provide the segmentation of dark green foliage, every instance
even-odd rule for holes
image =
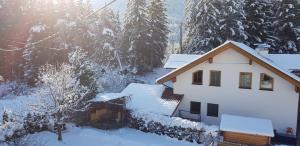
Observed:
[[[150,33],[151,37],[150,38],[151,50],[150,54],[147,55],[149,58],[152,67],[158,67],[162,66],[162,63],[166,49],[168,40],[168,34],[169,32],[167,24],[168,24],[167,20],[166,9],[166,4],[161,0],[152,0],[149,6],[148,7],[148,14],[150,25]]]

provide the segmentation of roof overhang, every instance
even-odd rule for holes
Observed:
[[[156,80],[157,84],[162,84],[166,82],[171,80],[177,76],[202,63],[209,60],[211,58],[229,49],[233,49],[251,60],[257,63],[271,71],[298,87],[300,88],[300,78],[290,73],[290,74],[279,69],[273,65],[271,63],[264,60],[243,49],[238,45],[234,42],[230,41],[228,41],[216,48],[208,52],[197,59],[182,67],[175,70]]]

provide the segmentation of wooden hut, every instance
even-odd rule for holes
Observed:
[[[254,146],[265,146],[270,144],[271,137],[275,137],[274,136],[273,128],[271,120],[262,119],[256,118],[245,117],[229,115],[222,115],[221,120],[220,126],[220,130],[223,134],[224,142],[229,142],[238,144],[242,144]]]
[[[77,114],[76,122],[80,125],[88,125],[102,129],[114,129],[123,127],[126,123],[129,111],[126,108],[126,100],[130,97],[121,94],[115,93],[112,93],[108,94],[104,94],[96,95],[98,96],[94,99],[90,101],[90,105],[87,111],[81,112]]]

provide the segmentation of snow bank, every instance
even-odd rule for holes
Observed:
[[[129,100],[126,107],[134,111],[141,111],[146,112],[155,113],[163,115],[171,115],[179,103],[175,101],[168,101],[161,99],[161,97],[164,91],[165,87],[162,85],[153,85],[143,84],[133,83],[129,85],[122,91],[121,95],[122,94],[129,95],[131,96],[130,102]]]
[[[49,132],[44,132],[27,136],[25,139],[27,141],[26,145],[34,145],[34,144],[42,146],[85,146],[83,145],[92,146],[100,146],[98,145],[105,146],[200,146],[202,145],[190,143],[185,141],[178,141],[178,140],[151,134],[144,133],[136,130],[127,128],[121,129],[114,131],[107,131],[91,128],[85,127],[87,128],[68,127],[67,131],[63,132],[63,141],[61,142],[57,141],[57,134]]]
[[[274,137],[273,126],[271,120],[262,119],[256,118],[247,117],[228,115],[224,114],[221,118],[220,130],[223,131],[235,132],[239,133],[250,134],[265,136]]]

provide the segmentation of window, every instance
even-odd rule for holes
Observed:
[[[204,84],[203,83],[203,71],[201,70],[202,71],[198,71],[194,73],[193,74],[193,84],[200,85]]]
[[[239,88],[246,89],[251,89],[252,83],[252,73],[246,72],[242,72],[240,73]]]
[[[219,107],[219,105],[218,104],[214,104],[208,103],[207,106],[207,116],[216,117],[218,117]]]
[[[220,86],[221,84],[221,71],[210,71],[210,86]]]
[[[274,83],[274,79],[270,76],[266,74],[262,73],[260,77],[260,90],[266,90],[273,91]]]
[[[201,112],[201,103],[199,102],[193,102],[193,100],[190,104],[190,113],[195,114],[200,114]]]

